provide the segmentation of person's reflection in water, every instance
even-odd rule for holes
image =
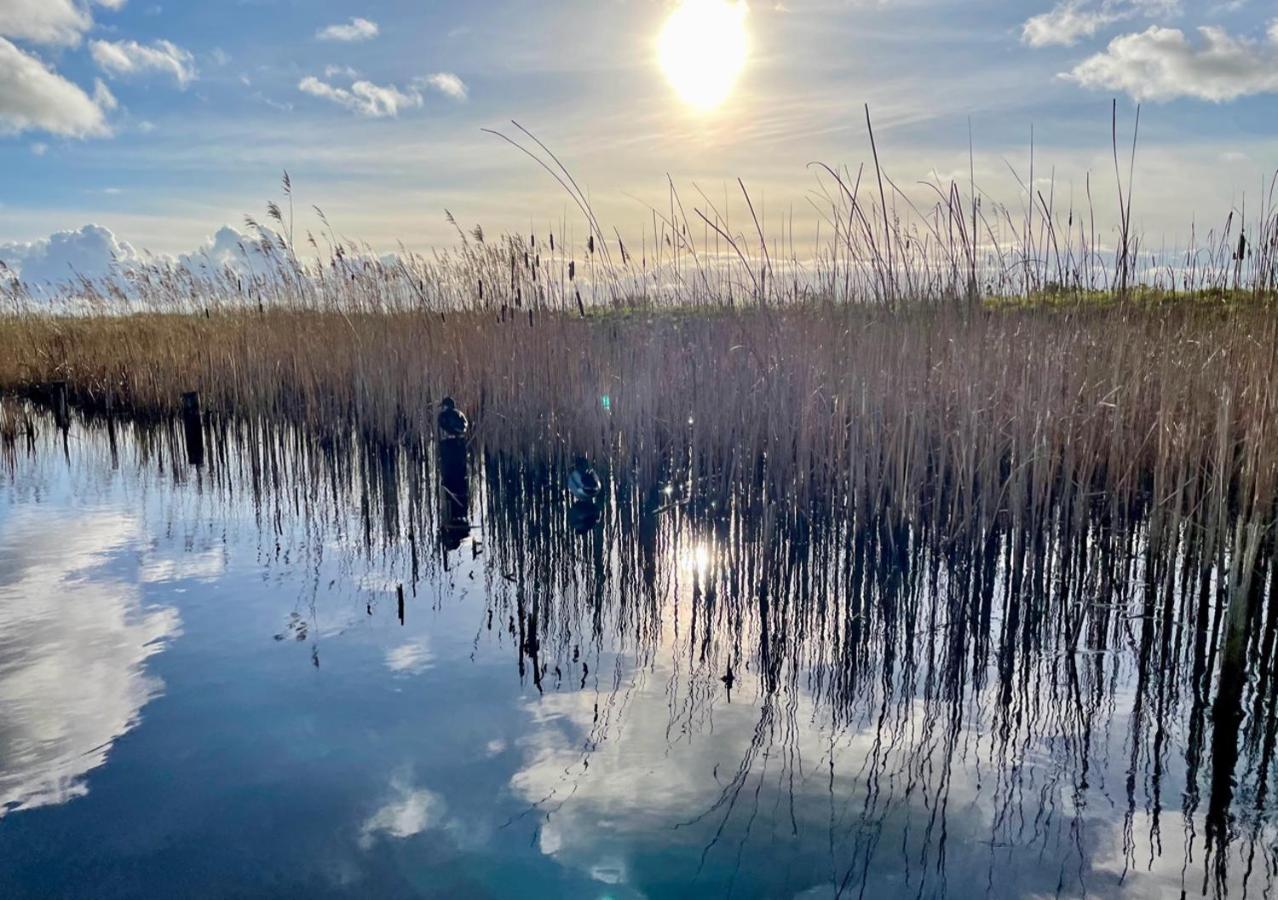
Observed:
[[[591,500],[582,499],[574,502],[569,511],[569,522],[574,531],[579,535],[585,535],[592,531],[598,523],[600,518],[600,510],[596,503]]]
[[[447,437],[439,441],[440,486],[440,542],[445,552],[457,550],[470,533],[469,508],[470,497],[467,460],[467,444],[463,437]]]

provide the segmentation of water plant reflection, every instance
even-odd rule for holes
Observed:
[[[763,463],[740,489],[726,494],[687,474],[676,446],[653,473],[614,469],[596,527],[579,535],[564,486],[566,467],[478,448],[465,515],[479,524],[455,549],[420,544],[444,513],[432,442],[387,445],[351,436],[308,437],[303,430],[230,422],[215,431],[205,471],[172,468],[175,478],[198,477],[206,504],[243,491],[271,554],[340,554],[381,579],[366,582],[369,607],[402,580],[411,598],[444,595],[452,579],[482,579],[483,608],[475,639],[508,648],[513,676],[530,685],[521,766],[509,785],[525,806],[505,827],[528,830],[543,852],[570,865],[627,878],[626,854],[646,841],[688,848],[692,864],[671,877],[723,887],[783,861],[828,894],[870,894],[902,885],[923,895],[1016,887],[1022,893],[1148,893],[1168,887],[1217,894],[1272,883],[1278,871],[1272,791],[1278,723],[1278,572],[1271,530],[1241,502],[1154,504],[1159,475],[1120,504],[1080,491],[1010,487],[973,522],[943,481],[903,506],[890,491],[784,499],[771,492]],[[160,430],[128,429],[144,466],[170,466],[181,445]],[[430,655],[402,648],[385,663],[404,678],[424,671]],[[422,802],[406,789],[401,808],[424,822]],[[81,447],[106,443],[86,430]]]

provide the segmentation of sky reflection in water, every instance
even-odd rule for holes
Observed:
[[[113,451],[105,433],[76,427],[65,449],[49,428],[34,452],[7,455],[0,495],[0,896],[736,896],[1151,896],[1273,892],[1278,835],[1267,786],[1274,776],[1272,698],[1249,681],[1233,786],[1214,758],[1210,698],[1182,668],[1197,657],[1191,632],[1173,620],[1165,641],[1125,611],[1069,654],[1052,611],[1029,597],[1015,616],[1039,615],[1035,632],[1011,630],[1006,548],[936,551],[890,529],[771,531],[672,492],[616,485],[595,530],[578,536],[555,476],[477,459],[468,512],[476,530],[451,553],[429,460],[298,445],[290,435],[256,435],[214,447],[208,469],[188,470],[173,435],[124,432]],[[1140,612],[1140,584],[1113,602]],[[407,592],[402,624],[395,593]]]

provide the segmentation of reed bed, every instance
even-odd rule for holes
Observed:
[[[476,438],[492,450],[518,451],[554,463],[582,451],[617,470],[687,479],[729,495],[744,487],[768,497],[870,506],[887,502],[914,521],[938,511],[976,527],[1004,508],[1032,518],[1044,515],[1059,496],[1108,504],[1115,516],[1147,503],[1180,514],[1206,515],[1220,507],[1270,522],[1275,500],[1275,352],[1278,322],[1266,306],[1224,310],[1192,304],[989,309],[966,315],[946,308],[898,312],[825,304],[723,311],[712,316],[662,313],[494,318],[483,313],[348,314],[274,309],[194,316],[24,317],[0,325],[0,386],[38,394],[40,384],[65,380],[74,404],[87,412],[159,418],[176,414],[182,390],[198,390],[213,415],[302,423],[321,435],[356,434],[392,444],[432,433],[436,401],[451,394],[472,414]]]
[[[819,166],[815,210],[827,225],[816,246],[800,251],[788,230],[773,234],[742,183],[737,223],[704,194],[687,204],[672,185],[669,204],[634,241],[604,229],[569,171],[529,132],[509,138],[559,181],[578,210],[585,240],[560,231],[496,237],[459,227],[457,248],[428,258],[406,252],[385,259],[338,239],[320,212],[321,233],[297,236],[290,179],[243,251],[242,266],[157,261],[126,267],[110,279],[63,285],[54,298],[16,279],[0,279],[0,392],[38,397],[49,383],[65,383],[72,404],[86,414],[157,420],[175,416],[183,391],[198,390],[212,421],[294,424],[329,442],[356,437],[382,446],[413,445],[432,435],[437,401],[450,394],[472,415],[478,445],[554,468],[585,452],[617,478],[678,485],[685,492],[801,518],[813,510],[890,511],[896,522],[980,537],[1004,518],[1041,533],[1101,510],[1114,522],[1150,519],[1155,541],[1179,541],[1187,522],[1211,548],[1270,539],[1278,493],[1274,433],[1278,210],[1273,193],[1177,254],[1147,254],[1132,227],[1133,159],[1122,152],[1114,115],[1114,169],[1120,221],[1101,228],[1092,209],[1061,209],[1030,170],[1020,212],[992,204],[978,184],[931,184],[932,206],[919,205],[878,163],[858,169]]]

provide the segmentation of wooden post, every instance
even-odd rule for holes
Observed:
[[[113,469],[118,468],[119,463],[118,452],[118,442],[114,412],[114,398],[109,389],[105,395],[106,424]]]
[[[189,465],[202,466],[205,460],[205,454],[199,395],[196,390],[182,394],[182,416]]]
[[[65,381],[54,381],[49,384],[50,400],[52,406],[56,424],[59,429],[66,431],[69,426],[69,414],[67,394],[67,385]]]

